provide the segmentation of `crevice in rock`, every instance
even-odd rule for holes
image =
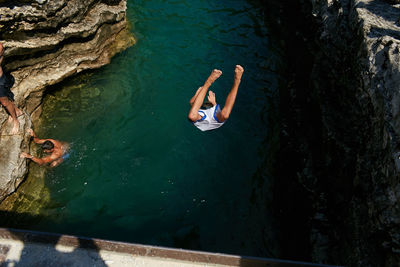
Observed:
[[[46,49],[34,50],[36,49],[29,49],[29,54],[23,54],[13,55],[5,58],[5,62],[11,62],[10,64],[6,64],[5,68],[9,71],[12,71],[19,68],[23,68],[32,65],[32,62],[25,62],[32,59],[39,59],[43,58],[47,55],[54,54],[59,51],[67,45],[72,44],[77,44],[81,43],[82,44],[87,43],[95,39],[99,29],[104,25],[114,25],[111,23],[103,23],[98,26],[96,31],[90,35],[85,37],[73,36],[68,38],[53,46],[46,47]]]

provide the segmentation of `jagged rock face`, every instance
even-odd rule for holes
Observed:
[[[319,101],[323,131],[323,165],[325,170],[314,173],[318,180],[319,185],[317,190],[325,199],[316,196],[320,214],[325,214],[322,220],[314,219],[315,228],[334,244],[326,246],[328,258],[332,262],[337,255],[341,255],[341,264],[353,266],[396,266],[400,259],[400,189],[399,176],[400,166],[399,157],[400,141],[399,137],[400,115],[399,111],[400,97],[400,65],[399,48],[400,42],[398,16],[400,9],[383,1],[367,0],[342,0],[340,1],[328,1],[324,4],[314,5],[314,14],[321,20],[321,31],[318,40],[321,51],[317,57],[313,72],[314,88]],[[327,231],[326,225],[330,225],[331,231]],[[329,223],[322,221],[328,219]]]
[[[19,118],[21,134],[15,135],[10,135],[9,133],[12,127],[12,123],[7,123],[7,117],[4,113],[0,113],[0,154],[0,200],[14,192],[23,179],[27,171],[27,163],[25,159],[18,158],[21,151],[28,151],[28,147],[30,135],[25,131],[33,126],[29,114],[22,114]]]
[[[367,51],[366,58],[368,68],[363,74],[364,86],[370,96],[374,109],[382,111],[380,118],[384,124],[379,130],[381,139],[380,147],[375,147],[377,153],[384,151],[376,160],[381,162],[371,175],[371,188],[369,192],[371,196],[366,202],[370,216],[370,224],[381,237],[376,239],[378,249],[382,249],[386,254],[382,263],[388,266],[398,265],[400,261],[400,166],[400,82],[400,24],[399,20],[400,6],[393,6],[378,1],[366,0],[357,0],[354,4],[363,34]],[[392,5],[400,1],[391,1]]]
[[[11,72],[15,79],[15,84],[12,89],[18,107],[37,117],[40,112],[40,104],[46,86],[55,84],[67,77],[88,69],[98,68],[109,63],[112,56],[133,44],[134,40],[128,29],[126,18],[126,0],[24,0],[16,1],[0,0],[0,40],[5,46],[5,58],[3,64],[5,70]],[[16,164],[15,154],[19,154],[20,148],[14,150],[8,147],[8,142],[3,135],[0,140],[0,151],[9,151],[9,153],[1,153],[0,171],[0,200],[6,195],[2,191],[9,193],[10,189],[1,186],[12,184],[17,185],[27,171],[20,168],[21,164]],[[0,108],[0,113],[2,134],[7,134],[5,119],[7,115],[4,108]],[[14,179],[2,172],[6,169],[12,169],[11,164],[14,168]],[[25,141],[21,147],[26,147]]]
[[[13,72],[16,82],[13,89],[18,105],[26,108],[29,113],[35,110],[40,102],[43,90],[48,85],[52,85],[67,77],[86,69],[98,68],[108,63],[114,54],[133,43],[133,39],[126,36],[127,23],[125,18],[126,6],[126,1],[74,0],[55,0],[53,1],[32,1],[28,4],[21,3],[17,5],[0,7],[0,17],[1,37],[4,41],[5,51],[5,68]]]
[[[381,0],[298,0],[303,8],[293,11],[306,22],[303,28],[295,26],[297,41],[304,43],[306,57],[291,59],[294,67],[289,67],[289,73],[294,73],[291,81],[281,93],[282,116],[283,128],[281,136],[282,157],[284,161],[280,170],[285,174],[278,180],[290,180],[279,191],[282,199],[291,199],[294,204],[283,211],[288,214],[302,208],[308,217],[306,227],[309,232],[310,260],[315,262],[351,266],[398,266],[400,261],[400,182],[399,178],[400,130],[400,26],[399,21],[400,7]],[[296,194],[284,194],[286,187],[293,184],[297,185]],[[288,215],[284,219],[296,221],[296,217]],[[293,57],[300,53],[298,49],[294,49]],[[287,166],[293,166],[294,171],[287,171]]]

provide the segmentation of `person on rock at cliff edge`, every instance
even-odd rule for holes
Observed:
[[[193,124],[195,126],[202,131],[206,131],[216,129],[222,126],[229,117],[234,105],[238,89],[244,70],[242,66],[236,65],[234,72],[234,79],[232,88],[226,99],[225,104],[222,110],[216,102],[215,93],[210,90],[208,96],[208,102],[203,103],[208,90],[212,83],[222,75],[222,71],[220,70],[214,69],[202,87],[199,88],[189,102],[191,106],[188,116],[188,118]]]
[[[2,68],[2,64],[4,57],[4,48],[2,43],[0,43],[0,102],[6,109],[9,114],[8,122],[13,123],[13,127],[11,131],[11,135],[17,134],[19,130],[19,124],[18,117],[23,114],[21,110],[17,108],[14,102],[14,95],[10,90],[14,83],[14,79],[11,75],[4,73]]]
[[[69,152],[68,154],[69,147],[68,143],[52,139],[41,139],[37,138],[37,137],[32,129],[29,129],[28,132],[33,138],[34,143],[41,144],[42,149],[46,153],[51,153],[51,154],[42,158],[38,158],[31,155],[25,152],[20,153],[20,158],[28,158],[30,159],[39,165],[43,165],[50,164],[50,167],[55,167],[62,163],[66,159],[69,157]]]

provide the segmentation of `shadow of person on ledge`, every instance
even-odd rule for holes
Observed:
[[[50,233],[44,233],[26,230],[20,230],[9,228],[4,228],[0,230],[0,235],[3,239],[0,243],[0,266],[54,266],[107,266],[100,254],[100,250],[93,239],[81,237],[68,236]],[[33,220],[38,219],[34,216],[23,214],[13,214],[14,217],[25,216],[32,217]],[[10,212],[0,211],[0,217],[6,216],[10,216]]]

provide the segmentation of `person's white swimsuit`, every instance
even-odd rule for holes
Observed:
[[[219,122],[217,117],[216,114],[221,111],[219,104],[208,109],[199,109],[198,113],[203,117],[199,120],[193,123],[194,125],[202,131],[206,131],[216,129],[222,126],[225,122]]]

